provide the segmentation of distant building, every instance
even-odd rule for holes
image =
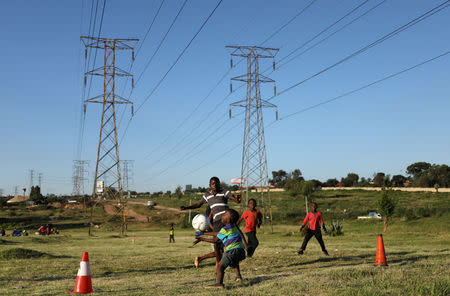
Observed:
[[[187,184],[189,185],[185,185],[185,191],[192,191],[192,184]]]

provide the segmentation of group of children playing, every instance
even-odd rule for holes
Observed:
[[[210,191],[206,192],[201,200],[196,204],[189,206],[181,206],[180,209],[185,210],[199,208],[206,202],[211,211],[208,215],[210,219],[210,224],[211,232],[200,232],[196,234],[196,238],[192,245],[202,241],[214,244],[214,252],[205,255],[194,259],[194,264],[197,268],[200,262],[207,258],[216,258],[215,273],[217,277],[216,283],[212,285],[206,286],[206,288],[219,289],[223,289],[224,272],[227,267],[231,267],[235,270],[237,282],[242,282],[242,277],[240,271],[239,263],[247,257],[252,257],[259,244],[256,234],[256,228],[259,228],[262,222],[262,215],[260,211],[256,209],[257,204],[255,199],[248,200],[248,209],[240,216],[237,211],[228,207],[228,200],[230,199],[240,204],[241,199],[240,195],[235,196],[229,191],[221,190],[220,185],[220,180],[216,177],[210,178]],[[307,213],[300,229],[301,232],[308,222],[309,227],[300,250],[296,253],[302,255],[310,239],[315,236],[319,243],[324,254],[328,256],[322,237],[321,226],[326,230],[321,213],[317,211],[317,203],[311,203],[311,212]],[[246,221],[244,231],[247,236],[247,240],[238,225],[244,220]],[[170,232],[173,236],[173,224]]]

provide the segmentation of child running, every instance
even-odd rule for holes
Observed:
[[[246,223],[244,230],[244,232],[247,236],[248,247],[247,250],[247,256],[252,257],[255,251],[259,244],[259,242],[256,236],[256,227],[259,228],[262,223],[262,215],[260,211],[256,209],[257,201],[253,198],[248,201],[248,210],[244,211],[241,217],[237,222],[237,226],[239,226],[241,222],[245,219]]]
[[[315,236],[321,247],[323,253],[327,256],[329,256],[324,244],[322,237],[321,228],[321,224],[325,232],[327,230],[323,221],[322,214],[319,212],[317,212],[317,203],[313,202],[311,205],[311,212],[307,213],[305,218],[300,229],[301,232],[307,223],[309,223],[309,229],[307,229],[307,233],[305,237],[302,245],[297,254],[302,255],[308,243],[312,236]]]
[[[238,212],[232,209],[227,209],[221,218],[222,222],[225,226],[217,233],[207,233],[210,235],[217,235],[216,237],[210,238],[198,237],[198,240],[216,244],[218,241],[222,241],[225,247],[225,252],[222,257],[222,258],[218,264],[217,273],[217,280],[216,284],[207,286],[204,288],[217,289],[223,289],[224,287],[223,282],[225,269],[229,266],[235,268],[236,277],[236,281],[242,282],[242,277],[240,271],[239,262],[245,259],[245,248],[247,248],[247,243],[243,234],[236,224],[239,218]]]

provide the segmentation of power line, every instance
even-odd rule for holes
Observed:
[[[277,94],[267,99],[269,101],[283,94],[321,74],[343,63],[348,60],[387,40],[418,23],[422,21],[440,11],[450,6],[447,4],[450,0],[447,0],[416,18],[412,20],[406,24],[401,26],[393,31],[387,34],[375,41],[351,54],[337,62],[327,67],[303,80],[283,90]]]
[[[279,60],[279,63],[293,54],[321,35],[347,17],[357,10],[362,6],[366,4],[366,3],[371,0],[365,0],[343,16],[333,23],[328,26],[320,32],[314,36],[310,39],[305,42],[300,46],[291,51],[291,52]]]
[[[190,46],[195,39],[205,26],[209,20],[223,1],[224,0],[219,0],[217,4],[206,19],[205,20],[186,46],[185,47],[171,66],[144,100],[138,107],[136,110],[135,115],[142,107],[150,98],[155,92],[170,72],[175,66]],[[124,132],[121,139],[121,143],[127,132],[132,119],[131,117],[128,122]]]
[[[152,20],[152,21],[142,40],[139,45],[136,51],[136,55],[135,56],[136,58],[139,53],[141,48],[142,48],[143,44],[145,41],[154,24],[155,21],[158,16],[161,9],[165,1],[166,0],[162,0],[158,9]]]
[[[434,57],[419,63],[415,65],[384,77],[380,79],[345,93],[341,95],[332,98],[318,103],[308,107],[295,112],[289,114],[280,118],[282,120],[307,111],[343,98],[352,94],[360,91],[380,83],[417,68],[431,62],[443,57],[450,53],[450,51],[446,51],[446,52]]]
[[[348,22],[340,28],[334,31],[327,36],[320,40],[301,52],[296,55],[284,63],[282,63],[276,68],[279,69],[292,61],[295,59],[299,57],[317,46],[323,42],[327,40],[348,26],[352,24],[375,9],[386,2],[388,0],[383,0],[360,15],[349,22]],[[288,57],[283,57],[280,61],[284,59]]]
[[[321,102],[295,112],[289,114],[280,118],[281,121],[288,118],[308,111],[323,105],[333,102],[362,90],[390,79],[417,68],[450,54],[450,51],[446,51],[446,52],[405,69],[395,73],[387,76],[358,88],[350,91],[343,94]],[[240,146],[240,142],[228,150],[211,161],[209,161],[184,175],[187,176],[203,168],[224,157]],[[265,127],[266,129],[272,126],[272,125],[278,121],[273,121]]]
[[[177,14],[170,25],[168,29],[155,50],[153,54],[148,61],[145,66],[143,70],[137,79],[135,85],[137,85],[141,79],[143,75],[148,68],[153,59],[156,55],[164,42],[166,38],[170,32],[174,25],[184,8],[188,0],[185,0],[179,10]]]
[[[231,71],[233,67],[235,67],[241,63],[243,59],[241,60],[224,73],[219,80],[215,85],[209,92],[197,105],[191,113],[172,131],[170,135],[166,136],[166,138],[155,148],[148,154],[144,158],[151,156],[154,152],[161,148],[170,138],[172,136],[191,118],[202,104],[210,97],[214,90],[218,87]],[[184,135],[183,139],[182,139],[176,143],[179,143],[174,146],[175,148],[187,138],[195,130],[203,123],[205,119],[209,118],[228,97],[239,89],[243,87],[243,84],[237,88],[229,93],[214,107],[212,111],[207,113],[206,118],[199,120],[195,128],[190,129],[189,133]],[[267,38],[259,44],[261,45],[271,39],[294,20],[309,8],[316,0],[314,0],[308,5],[302,9],[295,15],[286,23],[284,24]],[[173,147],[171,151],[175,150]],[[159,158],[158,162],[161,160]]]
[[[283,29],[287,26],[299,16],[303,14],[309,7],[317,1],[318,0],[312,0],[309,4],[294,16],[287,22],[278,29],[262,42],[260,45],[262,45],[272,38],[277,34]]]

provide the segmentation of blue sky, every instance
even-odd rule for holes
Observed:
[[[213,88],[229,68],[230,58],[225,45],[259,45],[311,1],[247,1],[225,0],[179,62],[150,99],[144,103],[131,122],[120,148],[121,158],[135,160],[133,187],[139,191],[173,190],[177,185],[207,186],[210,177],[216,175],[226,182],[240,175],[243,126],[242,116],[228,120],[228,104],[244,98],[245,93],[241,90],[224,99],[229,94],[229,78],[246,72],[243,63],[235,67],[188,120],[176,129]],[[0,187],[7,193],[13,193],[14,186],[29,187],[28,169],[43,173],[43,192],[68,193],[72,191],[72,161],[78,157],[77,148],[80,119],[84,51],[79,36],[88,32],[91,0],[77,1],[5,1],[0,4],[0,78],[2,110],[0,118]],[[450,138],[449,94],[450,55],[394,78],[336,101],[276,122],[265,130],[269,171],[283,169],[287,171],[300,168],[305,177],[323,180],[344,176],[351,171],[367,178],[380,171],[390,174],[404,174],[406,166],[417,161],[449,164]],[[450,11],[449,7],[379,45],[272,100],[277,106],[281,117],[354,89],[450,50]],[[267,76],[274,79],[280,91],[314,74],[443,2],[439,1],[397,1],[389,0],[319,45]],[[189,0],[163,45],[136,87],[131,98],[138,108],[218,2],[209,0]],[[263,45],[280,49],[277,61],[364,1],[317,0],[306,11]],[[101,36],[120,38],[143,37],[161,1],[109,1],[106,5]],[[137,56],[131,72],[139,76],[183,1],[166,0],[150,33]],[[92,183],[98,137],[100,107],[88,104],[81,159],[90,160],[88,194]],[[337,26],[331,32],[382,1],[370,0]],[[129,119],[130,110],[118,109],[119,118],[125,112],[118,129],[121,136]],[[120,67],[128,70],[130,60],[128,55],[119,55]],[[272,109],[263,113],[266,126],[276,117]],[[93,85],[91,96],[101,94],[101,81],[97,80]],[[119,94],[128,94],[130,89],[120,80],[117,85]],[[272,96],[272,88],[266,87],[261,90],[264,98]],[[271,66],[271,61],[262,61],[264,69]]]

